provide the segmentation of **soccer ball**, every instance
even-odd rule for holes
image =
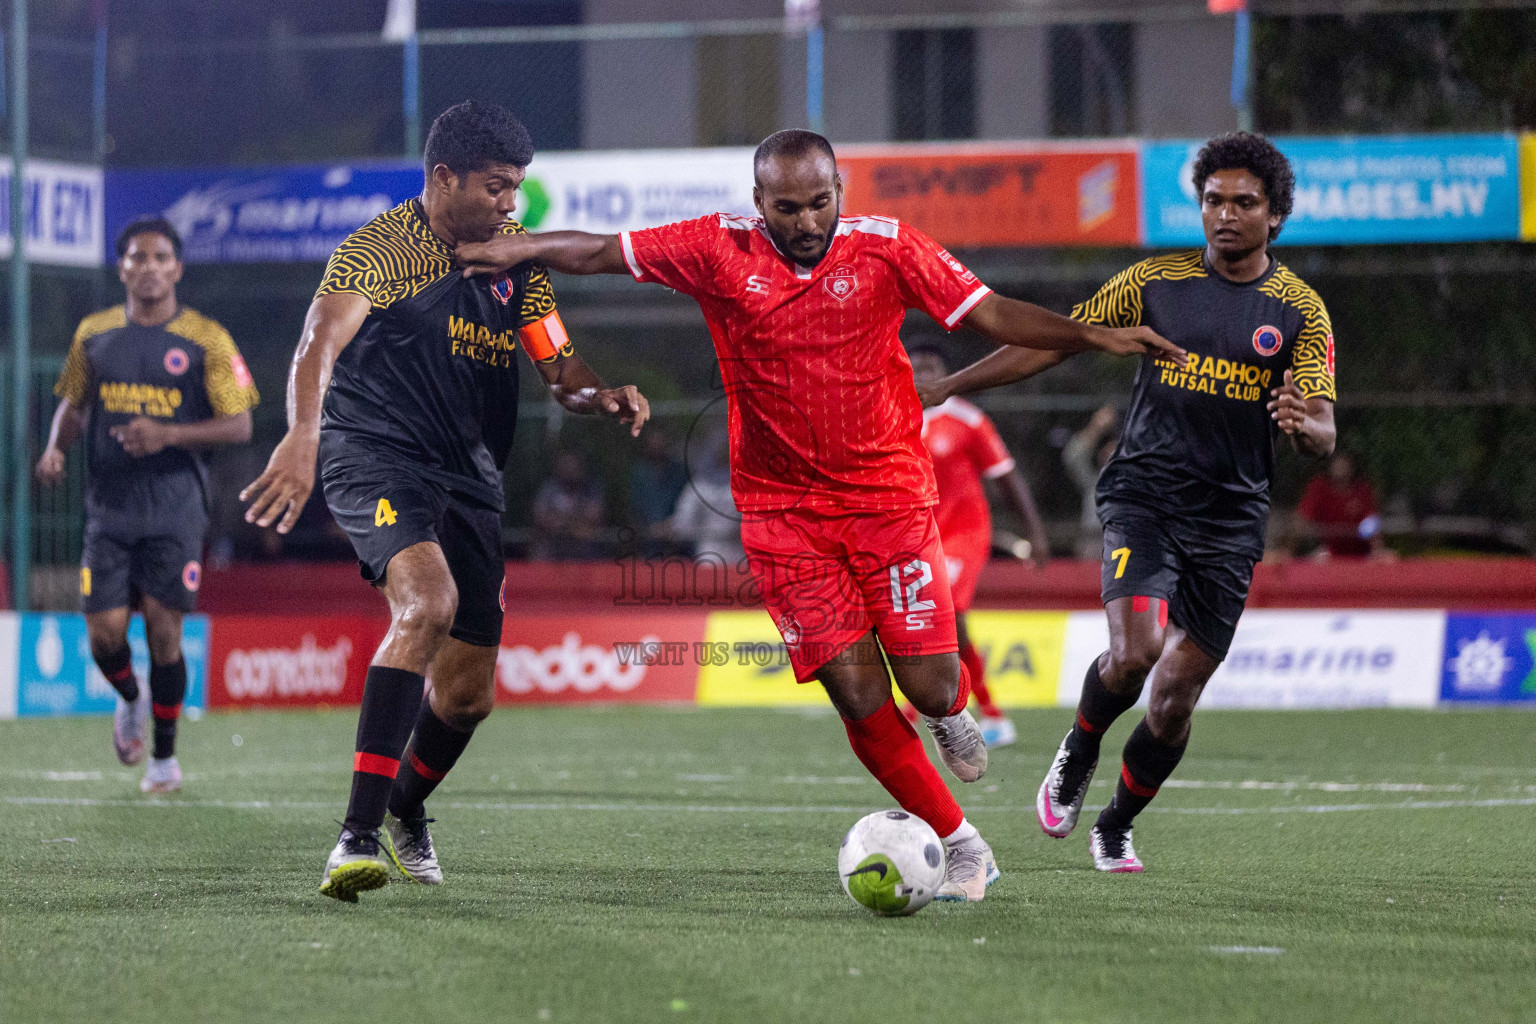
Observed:
[[[839,873],[844,889],[853,900],[879,916],[910,915],[930,903],[945,877],[945,856],[943,842],[928,824],[905,811],[889,810],[868,815],[855,823],[843,840],[838,859]]]

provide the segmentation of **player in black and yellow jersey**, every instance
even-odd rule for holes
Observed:
[[[467,102],[448,109],[435,120],[426,143],[423,194],[381,215],[352,234],[333,254],[306,320],[289,376],[289,429],[261,476],[243,491],[248,520],[288,532],[312,490],[317,456],[328,508],[353,541],[364,578],[380,589],[391,605],[392,627],[368,670],[355,748],[352,791],[343,830],[328,860],[320,892],[348,901],[388,880],[379,831],[389,813],[385,851],[409,877],[433,885],[442,878],[427,825],[423,801],[451,768],[494,703],[494,674],[502,627],[501,469],[510,452],[517,415],[519,346],[524,349],[557,399],[570,411],[616,416],[637,435],[650,410],[634,386],[609,389],[572,351],[545,271],[527,264],[493,277],[466,278],[452,256],[455,245],[525,230],[509,218],[533,148],[525,127],[495,105]],[[434,680],[429,700],[421,699],[428,668]]]
[[[178,790],[182,775],[173,750],[187,672],[181,651],[182,615],[194,611],[201,574],[200,559],[207,525],[206,474],[199,449],[250,440],[252,407],[259,401],[253,381],[229,334],[216,322],[178,304],[175,289],[182,275],[181,240],[164,219],[145,219],[128,225],[117,240],[118,274],[126,289],[126,303],[88,316],[79,325],[54,392],[60,399],[36,474],[44,484],[57,484],[64,476],[65,452],[86,433],[86,519],[80,587],[93,659],[121,698],[114,720],[114,746],[123,764],[136,764],[143,756],[145,722],[153,714],[153,751],[140,788],[149,793]],[[141,688],[131,666],[127,634],[130,611],[136,602],[143,612],[150,656],[149,692]]]
[[[1189,351],[1183,365],[1148,356],[1139,367],[1123,437],[1097,484],[1098,509],[1105,530],[1102,593],[1110,626],[1110,647],[1087,671],[1075,725],[1061,746],[1037,797],[1037,816],[1047,834],[1064,838],[1075,824],[1097,763],[1103,731],[1133,704],[1151,677],[1150,708],[1127,742],[1115,795],[1092,830],[1090,844],[1099,870],[1137,873],[1143,867],[1131,844],[1131,823],[1178,764],[1188,742],[1191,714],[1205,685],[1227,653],[1264,543],[1276,441],[1282,432],[1303,455],[1322,457],[1334,450],[1334,341],[1327,311],[1315,292],[1267,251],[1291,210],[1294,179],[1287,159],[1264,137],[1241,132],[1212,139],[1200,152],[1193,170],[1207,244],[1204,250],[1151,258],[1120,273],[1071,315],[1081,320],[1115,326],[1146,325]],[[998,352],[924,390],[924,403],[1021,379],[1062,361],[1061,355],[1010,349]]]

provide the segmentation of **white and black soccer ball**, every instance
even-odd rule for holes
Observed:
[[[910,915],[932,901],[945,875],[945,853],[942,841],[927,823],[905,811],[889,810],[868,815],[854,824],[845,837],[839,852],[838,867],[843,888],[854,901],[880,916]]]

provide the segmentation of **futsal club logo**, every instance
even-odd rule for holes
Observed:
[[[168,373],[178,376],[186,372],[190,364],[190,360],[186,351],[178,347],[173,347],[166,352],[164,358],[164,368]]]
[[[1283,336],[1277,327],[1265,325],[1258,328],[1254,333],[1252,340],[1253,347],[1260,356],[1267,357],[1275,355],[1283,345]]]
[[[201,567],[198,561],[194,560],[188,562],[184,567],[181,578],[185,588],[190,592],[195,592],[199,589],[201,576]]]
[[[824,286],[829,293],[840,302],[845,301],[852,296],[857,289],[858,283],[856,275],[850,268],[844,267],[830,272],[824,279]]]
[[[491,285],[491,292],[502,305],[508,305],[513,295],[514,289],[512,281],[506,272],[501,272],[493,281]]]

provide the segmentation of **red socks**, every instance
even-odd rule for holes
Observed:
[[[959,671],[956,698],[950,709],[946,713],[946,717],[954,716],[967,708],[972,694],[972,674],[968,668],[966,661],[962,658],[959,664]]]
[[[960,647],[959,655],[963,669],[967,670],[969,674],[970,691],[977,699],[983,717],[1004,717],[1004,712],[994,703],[985,683],[985,664],[978,650],[971,643]]]
[[[861,762],[903,808],[928,823],[941,838],[951,835],[964,821],[964,814],[931,762],[918,735],[898,711],[894,700],[888,700],[879,710],[861,721],[843,720],[851,746]],[[968,695],[967,673],[962,668],[961,679],[962,698],[958,706],[963,708]]]

